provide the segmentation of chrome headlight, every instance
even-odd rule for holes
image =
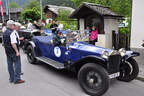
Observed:
[[[102,57],[108,59],[109,53],[108,51],[103,51],[101,55]]]
[[[119,49],[119,51],[121,55],[121,56],[125,56],[126,54],[126,50],[124,48],[120,48],[122,49]]]

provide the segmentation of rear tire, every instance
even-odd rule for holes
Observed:
[[[38,63],[37,62],[37,60],[34,55],[34,50],[32,46],[30,44],[27,48],[27,58],[29,62],[29,63],[34,64]]]
[[[133,80],[137,77],[139,72],[139,68],[137,63],[133,58],[129,58],[129,59],[124,62],[126,63],[122,63],[120,66],[120,75],[117,79],[121,81],[129,82]]]
[[[109,86],[110,78],[109,80],[108,72],[102,67],[96,64],[92,63],[87,63],[87,64],[83,66],[80,70],[78,74],[78,80],[81,87],[84,91],[85,92],[89,95],[94,96],[100,96],[102,95],[108,90]]]

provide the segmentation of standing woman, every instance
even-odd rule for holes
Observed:
[[[92,30],[90,37],[90,44],[95,45],[95,41],[96,43],[98,39],[98,29],[94,26],[93,25]]]

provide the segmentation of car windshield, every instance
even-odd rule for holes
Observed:
[[[89,33],[86,29],[84,32],[80,32],[79,30],[75,31],[68,31],[66,35],[66,38],[67,42],[66,40],[67,44],[68,44],[80,41],[88,42],[89,40]]]

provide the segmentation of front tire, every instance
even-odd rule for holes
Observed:
[[[137,77],[139,72],[139,68],[137,63],[133,58],[129,58],[129,59],[125,61],[125,62],[120,65],[120,75],[117,79],[121,81],[129,82],[133,80]]]
[[[34,64],[38,63],[37,62],[37,60],[34,55],[34,50],[32,46],[30,44],[27,48],[27,58],[29,62],[29,63]]]
[[[24,53],[27,53],[25,46],[26,45],[22,45],[22,47],[21,47]]]
[[[95,96],[100,96],[102,95],[108,90],[109,86],[109,81],[110,81],[109,79],[108,72],[102,67],[96,64],[92,63],[87,63],[87,64],[83,66],[80,70],[78,74],[78,79],[79,83],[82,88],[88,95]]]

